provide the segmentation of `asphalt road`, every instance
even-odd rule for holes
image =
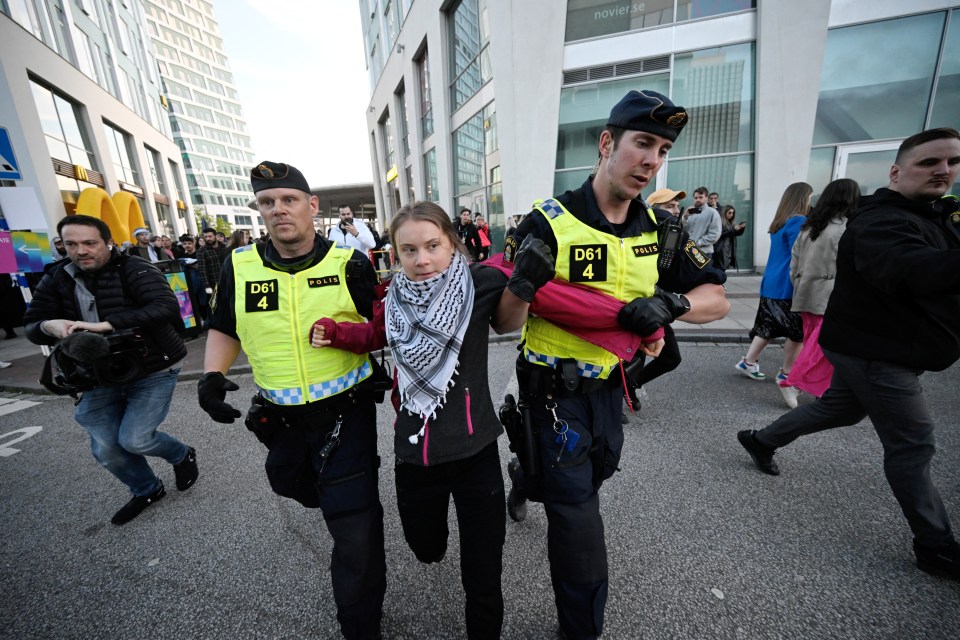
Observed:
[[[783,474],[775,478],[759,474],[735,439],[737,429],[763,426],[786,410],[774,383],[749,381],[732,370],[742,347],[683,344],[684,362],[676,373],[650,384],[641,412],[628,424],[622,470],[601,489],[611,571],[605,638],[817,639],[956,638],[960,633],[960,584],[925,575],[914,566],[910,533],[882,475],[882,451],[869,423],[804,438],[777,455]],[[124,527],[114,527],[108,519],[128,498],[124,488],[95,463],[67,398],[31,398],[38,404],[5,414],[18,400],[0,401],[0,638],[94,638],[339,638],[328,575],[330,543],[319,514],[272,494],[262,471],[265,450],[240,424],[219,426],[196,407],[195,383],[181,383],[164,429],[196,447],[202,477],[185,493],[176,492],[170,466],[154,464],[170,492],[164,500]],[[388,586],[384,617],[384,638],[465,638],[455,522],[451,508],[451,547],[443,564],[421,566],[405,545],[396,512],[391,465],[391,407],[380,406],[381,497],[386,511]],[[534,504],[525,523],[508,522],[503,583],[507,604],[503,638],[554,639],[555,613],[545,553],[546,520],[542,508]],[[923,377],[931,407],[938,420],[939,448],[932,472],[956,524],[960,527],[960,369]],[[491,389],[511,388],[513,345],[492,345],[490,361]],[[250,376],[243,376],[234,403],[244,406],[253,388]],[[771,346],[762,363],[771,370],[781,354]],[[501,454],[505,466],[508,454],[502,437]],[[13,436],[12,430],[42,426]]]

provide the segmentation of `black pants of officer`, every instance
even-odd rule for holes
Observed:
[[[276,492],[298,500],[307,506],[319,507],[333,541],[330,569],[333,591],[341,632],[347,640],[379,640],[386,581],[383,522],[383,511],[378,492],[379,459],[377,455],[376,408],[371,398],[340,411],[326,411],[312,415],[283,415],[289,426],[280,430],[269,444],[270,450],[266,464],[268,476]],[[342,419],[339,444],[325,460],[319,455],[338,419]]]
[[[505,538],[505,494],[497,443],[493,442],[469,458],[426,467],[398,461],[395,469],[398,507],[405,538],[419,561],[426,563],[438,562],[444,557],[448,542],[448,505],[452,495],[456,510],[459,532],[461,578],[466,597],[465,610],[467,637],[471,640],[500,639],[504,608],[501,584],[503,546]]]
[[[602,633],[608,589],[608,567],[603,524],[599,509],[598,487],[616,470],[623,447],[623,432],[621,420],[622,389],[612,384],[588,394],[548,400],[543,396],[523,396],[531,408],[531,417],[540,433],[540,456],[542,472],[540,479],[525,478],[519,469],[513,485],[531,500],[543,502],[548,521],[548,556],[560,627],[571,640],[592,639]],[[556,402],[555,412],[579,438],[573,447],[563,443],[562,427],[555,427],[554,415],[546,406]]]
[[[820,399],[789,412],[756,434],[757,440],[767,447],[776,448],[783,447],[802,436],[829,429],[857,424],[866,416],[870,417],[884,450],[884,473],[919,545],[936,549],[954,540],[949,518],[942,500],[930,476],[930,468],[935,449],[934,423],[930,415],[919,379],[919,371],[884,362],[840,354],[824,349],[824,354],[835,368],[830,387]]]

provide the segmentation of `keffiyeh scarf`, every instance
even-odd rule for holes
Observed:
[[[444,272],[425,281],[412,281],[401,272],[393,277],[386,299],[385,313],[387,338],[397,370],[401,406],[425,419],[433,418],[437,408],[443,405],[457,369],[459,353],[472,311],[474,300],[474,284],[466,261],[461,253],[456,252],[450,265]]]

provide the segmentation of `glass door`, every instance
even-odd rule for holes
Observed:
[[[857,181],[862,195],[872,195],[878,188],[885,187],[889,184],[889,175],[890,169],[894,162],[900,142],[882,142],[851,145],[841,145],[837,150],[834,171],[834,179],[843,178],[849,178]]]

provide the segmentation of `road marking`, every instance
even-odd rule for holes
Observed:
[[[9,446],[27,439],[42,431],[42,427],[38,426],[32,426],[19,429],[0,435],[0,439],[17,434],[21,434],[20,436],[4,444],[0,444],[0,457],[8,457],[20,452],[20,449],[15,449]]]
[[[11,398],[0,398],[0,416],[8,414],[41,404],[42,403],[25,400],[19,400]]]

